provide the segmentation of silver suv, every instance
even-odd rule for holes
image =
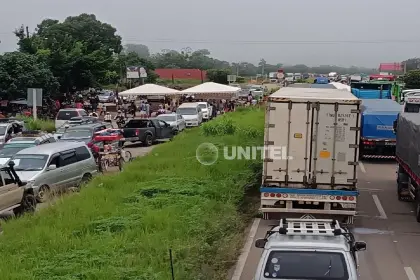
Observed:
[[[352,233],[346,228],[341,227],[338,221],[326,219],[308,219],[293,219],[281,220],[279,226],[275,226],[267,233],[265,238],[256,240],[255,247],[264,249],[255,275],[254,280],[282,279],[317,279],[340,280],[354,280],[358,279],[357,268],[358,268],[357,257],[357,251],[362,251],[366,250],[366,242],[356,242]]]

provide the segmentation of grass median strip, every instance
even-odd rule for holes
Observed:
[[[224,279],[237,258],[243,240],[242,235],[248,217],[241,211],[248,188],[254,188],[258,183],[260,160],[227,160],[223,158],[223,151],[219,149],[219,158],[212,166],[201,165],[196,158],[196,148],[203,142],[211,143],[218,147],[262,145],[263,139],[264,111],[260,109],[249,109],[222,116],[200,128],[189,130],[177,136],[173,141],[157,146],[150,154],[127,165],[123,173],[95,178],[81,193],[60,199],[51,207],[40,210],[36,215],[10,221],[4,224],[4,233],[0,238],[0,269],[3,279],[34,279],[138,280],[171,279],[168,249],[173,249],[175,278],[185,280]]]

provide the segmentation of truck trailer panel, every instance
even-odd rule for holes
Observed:
[[[361,136],[361,144],[359,155],[366,158],[393,158],[395,154],[396,137],[393,130],[393,124],[401,110],[401,105],[390,99],[380,99],[376,100],[362,100]]]
[[[359,112],[360,100],[354,97],[350,92],[331,89],[293,88],[283,88],[269,97],[269,104],[267,109],[265,138],[266,148],[264,163],[264,185],[294,186],[301,187],[319,185],[318,188],[331,189],[338,186],[355,187],[356,181],[357,150],[360,123]],[[276,149],[281,150],[282,154],[281,158],[272,159]]]
[[[356,170],[358,155],[358,147],[360,124],[360,100],[347,91],[332,89],[298,88],[282,88],[268,98],[265,132],[265,148],[261,194],[261,211],[266,219],[274,218],[271,214],[287,213],[288,217],[293,213],[297,215],[308,214],[314,214],[319,216],[338,215],[352,219],[356,212],[357,192],[357,177]]]

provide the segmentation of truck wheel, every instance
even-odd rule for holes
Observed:
[[[35,197],[33,194],[27,193],[23,196],[21,203],[21,205],[13,210],[13,211],[16,216],[20,216],[24,214],[25,213],[31,213],[35,212],[37,202]]]
[[[148,134],[147,133],[144,143],[145,146],[151,146],[153,144],[153,140],[152,135]]]
[[[420,222],[420,202],[418,201],[416,201],[416,220],[419,224]]]

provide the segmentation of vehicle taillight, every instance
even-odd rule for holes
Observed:
[[[374,142],[372,141],[363,141],[363,144],[366,145],[374,145]]]
[[[350,200],[348,201],[354,201],[355,198],[352,196],[351,195],[348,199]]]
[[[275,194],[274,193],[270,193],[270,197],[275,197]]]
[[[264,193],[264,196],[267,197],[269,196],[269,193]]]
[[[336,196],[336,200],[341,200],[341,197],[340,196]]]
[[[140,133],[138,129],[137,130],[136,128],[135,134],[137,137]]]

